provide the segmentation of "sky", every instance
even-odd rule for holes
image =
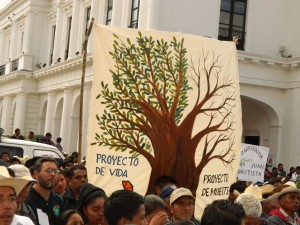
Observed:
[[[11,2],[11,0],[0,0],[0,10],[4,8],[7,4]]]

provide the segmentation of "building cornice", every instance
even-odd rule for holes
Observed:
[[[278,68],[279,67],[283,69],[295,69],[295,68],[299,69],[300,67],[300,57],[286,58],[275,56],[269,56],[250,52],[242,51],[238,51],[238,59],[239,63],[242,63],[259,64],[274,67],[274,66]]]

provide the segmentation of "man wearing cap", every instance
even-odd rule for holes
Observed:
[[[295,225],[300,225],[300,220],[297,214],[298,208],[299,210],[300,198],[300,189],[296,188],[295,186],[289,185],[283,185],[274,189],[269,198],[264,201],[269,201],[272,203],[271,204],[279,206],[280,207],[271,211],[268,219],[267,220],[268,225],[284,225],[288,224]]]
[[[0,224],[3,225],[13,225],[17,224],[24,225],[34,225],[34,223],[27,217],[16,215],[15,214],[15,213],[17,209],[17,196],[24,187],[28,182],[27,180],[23,179],[16,178],[10,177],[10,176],[6,167],[0,166]]]
[[[8,168],[11,168],[15,173],[15,177],[17,178],[21,178],[27,180],[28,182],[17,197],[17,209],[16,214],[28,217],[35,223],[33,224],[37,224],[36,216],[30,206],[24,202],[29,193],[29,189],[32,183],[37,183],[37,181],[31,177],[31,175],[29,169],[23,165],[19,164],[14,164],[16,165],[12,165]]]
[[[182,187],[181,188],[175,189],[172,193],[170,197],[170,211],[172,215],[171,220],[172,222],[181,221],[191,221],[196,225],[200,225],[200,222],[195,219],[193,215],[194,213],[195,198],[190,190]]]

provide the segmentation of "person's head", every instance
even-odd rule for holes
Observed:
[[[290,173],[294,173],[296,171],[295,167],[290,167]]]
[[[11,158],[10,158],[9,162],[10,160],[10,165],[21,164],[21,161],[19,157],[18,156],[14,156]]]
[[[47,140],[51,140],[52,138],[52,134],[49,132],[47,132],[45,136]]]
[[[102,190],[98,188],[93,191],[88,193],[83,199],[81,204],[80,205],[79,210],[82,214],[86,224],[92,225],[103,224],[104,220],[103,214],[104,216],[103,210],[104,204],[107,198],[107,197],[103,190]],[[85,185],[89,185],[91,184],[87,184]]]
[[[20,136],[21,132],[19,128],[16,128],[15,130],[15,134],[16,136]]]
[[[88,182],[87,171],[86,167],[85,167],[82,165],[75,165],[67,169],[66,173],[67,183],[73,191],[78,192],[79,192],[82,185]]]
[[[32,183],[36,183],[37,181],[31,177],[31,175],[29,169],[23,165],[19,164],[14,164],[16,165],[11,165],[9,168],[13,170],[16,178],[21,178],[27,180],[28,182],[24,188],[21,191],[17,197],[17,203],[18,205],[24,202],[29,193],[29,189]]]
[[[67,187],[67,182],[65,176],[65,174],[63,170],[59,169],[59,171],[56,185],[54,186],[53,190],[56,194],[61,195],[64,193]]]
[[[145,217],[144,197],[135,192],[130,191],[126,190],[119,190],[114,192],[113,192],[106,202],[104,206],[104,214],[107,221],[109,225],[121,225],[130,224],[143,225],[147,225],[147,221]]]
[[[238,196],[235,202],[238,203],[240,203],[242,205],[246,215],[245,216],[245,225],[260,225],[260,219],[262,212],[262,207],[260,201],[254,197],[255,196],[249,193],[243,193]]]
[[[61,143],[62,139],[61,137],[58,137],[56,140],[57,143]]]
[[[7,186],[0,186],[0,224],[6,225],[10,225],[13,219],[15,213],[17,209],[17,200],[16,193],[13,187]]]
[[[40,186],[45,189],[52,190],[53,188],[56,184],[59,171],[58,168],[57,163],[54,158],[50,157],[39,158],[35,163],[34,174],[34,176]]]
[[[230,186],[229,191],[229,195],[228,200],[233,202],[235,201],[237,197],[234,193],[235,190],[239,192],[239,193],[243,193],[245,191],[246,187],[246,183],[243,181],[237,181],[233,183]]]
[[[73,159],[69,158],[67,158],[63,161],[62,166],[62,168],[65,169],[67,169],[73,166],[74,166],[74,164]]]
[[[33,139],[34,135],[34,132],[32,131],[31,130],[28,134],[28,138],[31,139]]]
[[[234,225],[242,225],[243,220],[245,216],[245,212],[241,204],[235,203],[231,201],[223,199],[219,200],[216,200],[206,206],[203,213],[201,220],[201,225],[229,225],[227,224]]]
[[[60,216],[58,220],[57,225],[82,225],[84,224],[83,219],[80,213],[81,212],[79,212],[75,210],[65,210]]]
[[[170,206],[169,206],[173,221],[184,220],[191,220],[193,216],[194,210],[195,197],[193,195],[189,189],[183,188],[178,188],[173,191],[170,197]]]
[[[155,187],[156,193],[159,197],[162,188],[165,186],[170,185],[177,185],[177,183],[176,179],[170,176],[165,175],[161,175],[163,176],[158,177],[155,182]]]
[[[27,183],[28,181],[18,178],[11,178],[6,167],[2,166],[0,166],[0,224],[3,225],[10,225],[13,219],[15,213],[17,209],[17,196],[21,191]]]
[[[298,174],[300,174],[300,166],[297,166],[295,172]]]
[[[164,202],[161,198],[156,195],[151,194],[145,196],[145,208],[146,218],[148,222],[149,223],[150,223],[153,217],[158,213],[162,211],[166,213],[166,206]],[[165,222],[167,222],[166,220]]]
[[[269,198],[264,201],[269,202],[275,206],[278,206],[282,208],[289,216],[293,216],[295,212],[299,211],[300,197],[300,189],[294,186],[290,185],[282,185],[280,186],[275,188],[271,193]]]
[[[283,171],[283,165],[284,164],[280,163],[278,164],[278,168],[276,168],[280,171]]]
[[[274,186],[275,188],[282,185],[282,184],[281,180],[277,177],[275,177],[271,178],[268,182],[268,184],[270,184]]]
[[[7,151],[3,151],[0,156],[0,158],[6,162],[9,162],[9,153]]]

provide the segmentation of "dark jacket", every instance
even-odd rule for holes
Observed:
[[[37,225],[37,220],[35,215],[33,211],[29,205],[27,205],[24,201],[17,210],[16,213],[18,215],[29,217],[33,222],[36,225]]]
[[[73,209],[75,209],[75,207],[77,203],[77,201],[70,187],[67,187],[67,188],[62,198],[63,198],[64,202],[64,206],[63,211]]]

